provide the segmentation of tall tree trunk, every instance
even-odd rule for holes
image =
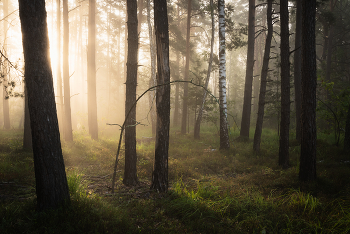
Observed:
[[[138,10],[139,8],[138,17],[138,31],[139,37],[140,39],[141,29],[143,17],[143,13],[142,12],[144,7],[143,3],[144,5],[144,0],[138,0]]]
[[[129,186],[133,186],[138,184],[137,172],[136,165],[137,161],[136,148],[136,106],[133,106],[136,100],[137,75],[138,61],[137,62],[138,54],[138,34],[137,5],[137,0],[127,0],[127,14],[128,18],[127,22],[128,30],[128,47],[127,68],[126,91],[125,114],[126,121],[125,138],[125,167],[123,183]],[[127,116],[130,111],[129,117]]]
[[[328,22],[323,21],[322,23],[323,31],[323,38],[324,38],[322,54],[321,61],[322,59],[322,66],[324,66],[325,61],[327,57],[328,45],[329,26],[327,23]]]
[[[267,11],[267,22],[268,30],[265,45],[263,64],[261,72],[261,82],[260,87],[258,113],[256,127],[255,131],[253,147],[254,151],[259,152],[260,148],[262,130],[264,114],[265,99],[266,93],[266,88],[268,71],[268,67],[270,58],[270,54],[271,42],[273,33],[272,12],[272,0],[268,0]]]
[[[64,111],[63,94],[62,85],[61,62],[61,11],[60,4],[61,0],[57,0],[57,44],[58,42],[57,49],[57,57],[58,55],[57,62],[57,95],[59,99],[58,106],[59,106],[58,111],[58,116],[59,126],[61,134],[64,134],[64,123],[63,119]]]
[[[184,80],[187,81],[189,80],[189,73],[190,53],[190,36],[191,18],[192,4],[192,0],[188,0],[188,4],[187,25],[186,46],[186,56],[185,75]],[[181,134],[186,134],[187,119],[188,111],[188,83],[184,83],[183,101],[182,116],[181,130]]]
[[[80,103],[85,103],[85,105],[81,104],[80,106],[80,110],[82,113],[86,113],[87,104],[86,99],[87,101],[86,92],[87,94],[86,87],[87,83],[86,82],[85,70],[84,57],[86,58],[84,54],[85,50],[84,51],[83,40],[83,36],[84,18],[83,12],[84,6],[87,3],[81,2],[81,6],[79,10],[80,19],[79,36],[79,43],[80,51],[79,55],[80,59],[80,79],[79,83],[81,87],[80,92],[81,90],[82,94],[78,96],[80,96]]]
[[[281,115],[280,128],[279,151],[279,165],[284,168],[288,168],[290,166],[289,161],[289,136],[290,114],[290,77],[289,44],[289,21],[288,0],[280,1],[280,10],[281,32],[281,43],[280,47],[281,59]]]
[[[122,65],[121,58],[122,52],[121,45],[122,39],[121,41],[122,33],[122,19],[123,18],[119,17],[118,24],[118,45],[117,64],[118,64],[117,68],[118,68],[117,72],[117,76],[119,80],[120,83],[123,84],[125,83],[125,77],[123,72],[122,71]],[[117,89],[121,91],[119,95],[117,96],[122,97],[121,102],[122,103],[124,104],[125,102],[124,97],[125,99],[125,87],[124,85],[120,85],[120,87],[121,88]],[[125,113],[125,105],[122,105],[121,109],[121,113]],[[118,5],[118,9],[121,13],[122,9],[122,5]]]
[[[149,82],[149,87],[151,87],[156,85],[156,49],[154,41],[153,32],[151,23],[150,12],[151,7],[150,6],[150,0],[147,0],[147,20],[149,32],[150,47],[151,65],[151,76]],[[151,116],[152,134],[152,136],[155,136],[156,132],[156,112],[154,103],[156,92],[157,91],[150,91],[149,94],[149,106],[151,109],[151,113],[150,111]]]
[[[64,90],[64,101],[65,113],[64,111],[65,118],[64,125],[65,129],[64,132],[64,136],[66,141],[73,141],[72,126],[71,115],[70,94],[70,87],[69,66],[69,30],[68,9],[68,0],[63,0],[63,24],[64,30],[63,51],[63,68]]]
[[[157,129],[155,151],[155,157],[154,170],[152,174],[152,181],[151,188],[160,192],[166,192],[168,189],[168,157],[169,137],[170,115],[170,85],[165,85],[157,88],[156,96],[157,108]],[[165,84],[170,82],[169,48],[168,16],[167,15],[167,0],[154,0],[154,21],[156,37],[157,53],[157,85]]]
[[[214,12],[213,0],[210,0],[211,19],[212,27],[211,42],[210,47],[211,47],[210,51],[210,55],[209,59],[207,75],[205,83],[205,89],[208,89],[208,86],[211,72],[213,57],[213,53],[214,37],[215,29]],[[194,133],[194,138],[196,139],[200,139],[200,126],[202,118],[204,107],[205,102],[207,94],[207,92],[208,91],[204,90],[202,100],[197,119],[195,124]]]
[[[219,92],[220,114],[220,149],[229,149],[230,147],[229,136],[228,132],[227,111],[226,85],[226,58],[225,35],[225,0],[218,0],[219,23]]]
[[[24,85],[25,104],[24,113],[25,116],[24,121],[24,128],[23,145],[23,149],[30,150],[32,150],[32,139],[30,121],[30,116],[28,104],[28,96],[26,88],[26,85]]]
[[[111,59],[110,52],[111,48],[110,43],[110,24],[111,6],[110,3],[107,7],[107,59],[106,63],[107,67],[107,77],[108,93],[107,112],[107,121],[109,121],[110,114],[110,110],[111,90]]]
[[[96,13],[95,14],[96,8],[96,0],[89,0],[89,10],[88,33],[88,42],[87,61],[87,65],[88,87],[88,117],[89,133],[94,141],[98,139],[98,133],[97,112],[96,88],[96,64],[95,60],[96,50],[95,46],[96,42],[96,25],[95,21]]]
[[[297,5],[296,16],[296,22],[295,43],[294,62],[294,76],[295,98],[295,103],[296,123],[296,139],[299,143],[301,139],[301,64],[302,60],[301,53],[301,44],[302,16],[302,4],[301,0],[297,0],[296,7]]]
[[[260,55],[260,51],[262,50],[260,47],[260,37],[262,36],[260,36],[256,38],[255,48],[254,57],[255,55],[254,62],[255,60],[253,75],[253,82],[252,101],[252,112],[253,114],[251,120],[255,121],[255,115],[256,115],[258,110],[258,106],[259,86],[260,82],[258,73],[261,71],[261,67],[260,63],[261,63]]]
[[[123,62],[124,68],[124,77],[123,75],[124,82],[122,83],[126,83],[127,77],[127,65],[128,47],[128,31],[127,20],[126,20],[128,17],[127,7],[125,7],[125,19],[124,42],[124,64]],[[123,100],[125,104],[126,101],[126,86],[124,90],[123,88]],[[124,113],[126,111],[125,106],[124,104]],[[127,0],[125,0],[125,5],[127,5]],[[124,137],[125,135],[125,130],[124,132]],[[125,141],[125,136],[124,139]]]
[[[37,205],[37,210],[55,209],[64,204],[69,203],[70,199],[61,147],[56,108],[51,67],[50,62],[49,44],[45,5],[45,0],[19,0],[19,12],[22,31],[23,47],[25,66],[25,75],[28,94],[28,102],[30,113],[30,117],[32,132],[34,163],[36,183]]]
[[[11,127],[10,123],[9,104],[9,97],[7,93],[8,81],[9,70],[8,67],[8,63],[6,59],[4,59],[3,62],[3,89],[3,109],[4,125],[4,129],[9,130]],[[4,19],[3,23],[4,31],[4,40],[3,49],[6,56],[7,54],[7,39],[8,21]],[[8,0],[4,0],[3,5],[3,10],[4,16],[5,18],[8,14]]]
[[[330,82],[331,80],[332,61],[333,43],[333,38],[334,30],[332,25],[329,25],[328,32],[327,54],[326,63],[326,76],[325,78],[326,82]],[[338,1],[336,0],[330,0],[329,5],[330,3],[329,9],[330,13],[333,13],[334,9],[335,6]],[[327,92],[327,99],[329,99],[329,95]]]
[[[250,121],[251,113],[252,92],[252,88],[254,65],[254,55],[255,33],[255,0],[249,0],[249,8],[248,31],[248,40],[247,59],[246,76],[245,80],[244,99],[241,124],[240,137],[245,138],[249,138]]]
[[[127,72],[127,61],[126,61],[128,53],[128,41],[127,43],[128,35],[128,30],[127,21],[125,21],[125,25],[124,38],[124,82],[126,82]],[[127,20],[128,16],[127,7],[125,10],[126,17],[125,17]],[[127,6],[127,0],[125,0],[126,4]]]
[[[333,47],[332,49],[333,39],[333,28],[334,27],[330,26],[328,37],[328,43],[327,47],[328,47],[327,53],[326,66],[326,79],[325,77],[326,82],[330,82],[331,80],[332,58],[332,53]]]
[[[316,131],[316,87],[317,83],[316,66],[316,55],[315,30],[316,0],[309,0],[307,1],[303,1],[302,10],[302,102],[301,127],[302,131],[301,138],[301,149],[300,158],[299,179],[302,181],[310,181],[316,179],[316,140],[317,136]]]

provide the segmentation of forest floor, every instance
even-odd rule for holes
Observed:
[[[22,150],[22,130],[0,131],[0,233],[350,233],[350,156],[344,153],[341,148],[333,145],[328,136],[319,135],[317,157],[317,181],[312,183],[302,183],[298,181],[298,171],[300,147],[294,140],[290,141],[290,169],[282,170],[278,165],[278,137],[275,131],[266,129],[263,132],[261,151],[258,155],[252,151],[252,141],[242,142],[234,141],[239,136],[237,131],[232,134],[231,150],[225,151],[218,150],[219,138],[214,128],[202,128],[201,140],[194,140],[192,135],[178,135],[176,130],[171,130],[169,156],[169,192],[165,194],[150,191],[151,176],[154,162],[154,141],[146,129],[138,129],[138,145],[137,143],[139,185],[134,187],[124,186],[122,182],[124,170],[124,155],[122,151],[117,171],[117,179],[115,193],[111,194],[111,182],[118,142],[118,131],[108,135],[102,135],[98,141],[92,141],[85,131],[74,132],[74,142],[62,142],[62,146],[71,198],[71,206],[54,211],[35,212],[35,183],[32,152]]]

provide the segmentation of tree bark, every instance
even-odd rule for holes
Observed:
[[[289,21],[288,0],[282,0],[280,3],[280,10],[281,32],[281,43],[280,47],[281,59],[281,115],[280,128],[279,151],[279,165],[285,169],[290,166],[289,159],[289,136],[290,114],[290,77],[289,44]]]
[[[220,149],[229,149],[230,147],[229,136],[228,132],[227,111],[226,88],[226,58],[225,35],[225,0],[218,0],[219,23],[219,92],[220,114]]]
[[[50,61],[48,32],[46,19],[45,0],[19,0],[19,10],[22,32],[23,46],[25,65],[25,75],[28,94],[28,103],[29,107],[32,132],[34,163],[36,183],[37,205],[37,210],[55,209],[64,204],[69,203],[70,199],[61,147],[53,86],[52,74]]]
[[[302,60],[301,53],[301,41],[302,19],[302,4],[301,0],[297,0],[296,7],[297,7],[296,14],[296,23],[295,42],[294,63],[294,77],[295,99],[295,103],[296,123],[296,139],[299,143],[301,139],[301,64]]]
[[[211,72],[212,67],[213,55],[214,36],[215,30],[214,12],[213,0],[210,0],[211,20],[212,31],[211,36],[211,41],[210,48],[211,46],[210,53],[207,75],[205,83],[205,89],[207,90],[204,90],[202,100],[197,119],[195,124],[194,131],[194,138],[196,139],[200,139],[200,127],[203,113],[205,101],[206,99],[208,86]]]
[[[68,8],[68,0],[63,0],[63,24],[64,30],[63,51],[63,68],[64,90],[64,107],[65,111],[64,114],[65,118],[64,125],[65,128],[64,133],[65,140],[69,142],[73,141],[72,125],[71,116],[70,94],[70,87],[69,66],[69,29]]]
[[[32,138],[31,134],[30,117],[28,103],[28,96],[26,88],[26,84],[24,87],[25,102],[24,115],[25,115],[24,122],[24,128],[23,145],[23,149],[28,150],[32,150]]]
[[[168,157],[169,137],[170,115],[170,85],[165,85],[157,88],[156,96],[157,108],[157,129],[155,151],[155,159],[154,170],[152,174],[152,183],[151,188],[160,192],[166,192],[168,189]],[[154,21],[156,37],[157,53],[157,85],[165,84],[170,82],[169,48],[168,16],[167,15],[167,0],[154,0]]]
[[[96,0],[89,0],[89,9],[88,32],[88,40],[87,63],[87,67],[88,89],[88,117],[89,133],[93,140],[98,140],[98,133],[97,112],[96,88],[96,62],[95,60],[96,50],[95,46],[96,42],[96,25],[95,21],[96,13]]]
[[[303,1],[302,10],[302,102],[301,127],[302,131],[301,140],[300,166],[299,171],[299,179],[302,181],[311,181],[316,179],[316,137],[317,139],[316,130],[316,87],[317,83],[316,66],[316,55],[315,30],[316,0],[310,0],[306,1]]]
[[[333,39],[334,29],[332,25],[329,25],[328,32],[327,48],[326,67],[326,76],[325,78],[326,82],[330,82],[331,78],[332,62],[333,43]],[[328,3],[330,4],[329,9],[330,12],[333,13],[334,8],[337,2],[337,1],[332,0]],[[329,99],[329,95],[327,92],[327,97],[325,98]]]
[[[188,82],[189,78],[189,73],[190,53],[190,35],[191,21],[192,1],[193,0],[188,0],[188,7],[187,22],[187,26],[186,45],[186,56],[185,75],[184,80]],[[184,85],[183,100],[182,117],[181,130],[181,134],[186,134],[187,119],[188,111],[188,83],[186,82]]]
[[[258,152],[260,151],[260,147],[262,130],[264,114],[265,99],[266,93],[266,89],[268,70],[270,55],[271,42],[273,34],[272,13],[272,0],[268,0],[267,11],[267,22],[268,30],[265,45],[263,64],[261,72],[261,80],[259,98],[258,113],[256,127],[255,131],[253,147],[254,151]]]
[[[244,99],[241,124],[240,137],[245,138],[249,138],[250,121],[251,113],[252,92],[252,88],[254,65],[254,54],[255,32],[255,0],[249,0],[249,8],[248,31],[248,40],[247,59],[246,76],[245,80]]]
[[[127,22],[128,30],[128,47],[127,68],[126,91],[125,114],[126,119],[125,138],[125,167],[123,183],[129,186],[133,186],[138,184],[137,172],[136,165],[137,161],[136,148],[136,106],[132,107],[136,100],[137,74],[138,63],[137,59],[138,53],[138,35],[137,4],[137,0],[127,0],[127,12],[128,18]],[[129,111],[130,111],[129,117],[127,118]]]

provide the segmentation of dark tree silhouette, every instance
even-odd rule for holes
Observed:
[[[263,60],[263,64],[261,72],[261,82],[260,87],[258,113],[255,132],[254,139],[253,147],[254,151],[258,152],[260,149],[261,138],[263,122],[265,102],[266,90],[267,79],[269,62],[270,58],[270,52],[271,42],[273,34],[272,10],[272,0],[268,0],[267,3],[268,3],[267,8],[267,22],[268,30],[266,38],[264,56]]]
[[[281,43],[280,47],[281,59],[281,119],[280,123],[279,156],[279,165],[285,168],[289,168],[289,136],[290,114],[290,77],[289,44],[289,19],[288,0],[280,1],[280,13],[281,35]]]
[[[22,32],[23,46],[25,65],[25,74],[28,96],[28,101],[32,133],[35,175],[36,181],[37,206],[38,210],[51,209],[57,208],[62,205],[69,202],[70,200],[61,147],[56,108],[51,67],[49,53],[49,44],[45,5],[45,0],[19,0],[19,10]]]
[[[166,192],[168,189],[168,157],[169,137],[170,115],[170,85],[164,85],[157,88],[156,97],[157,123],[155,153],[155,159],[154,170],[152,174],[152,182],[151,189],[153,189],[162,192]],[[167,5],[167,0],[154,0],[154,21],[156,38],[157,54],[157,85],[170,83],[169,47],[169,35],[168,28]]]
[[[138,31],[137,8],[137,0],[127,0],[127,10],[128,42],[127,72],[126,85],[126,91],[125,114],[126,121],[125,136],[125,167],[123,183],[126,185],[132,186],[138,184],[136,164],[137,163],[136,146],[136,106],[133,106],[136,100],[137,74],[137,70],[138,64],[137,60],[138,54]],[[129,118],[127,116],[130,110]]]
[[[294,62],[294,77],[295,99],[295,103],[296,125],[296,140],[299,141],[301,140],[301,64],[302,60],[301,55],[301,41],[302,13],[302,4],[301,0],[296,0],[296,8],[297,6],[296,15],[295,43]]]
[[[302,103],[301,126],[302,131],[301,134],[301,147],[300,160],[299,179],[302,181],[310,181],[316,179],[316,137],[317,139],[316,130],[316,87],[317,83],[316,66],[316,54],[315,31],[316,0],[310,0],[306,1],[303,1],[302,10]]]
[[[240,137],[249,138],[250,120],[251,115],[252,89],[253,78],[254,58],[254,54],[255,32],[255,0],[249,0],[249,8],[248,31],[248,40],[247,59],[246,76],[245,80],[244,99],[243,107],[241,124]]]

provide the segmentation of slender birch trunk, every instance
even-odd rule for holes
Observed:
[[[227,111],[226,88],[226,63],[225,32],[225,0],[218,0],[219,22],[219,92],[220,114],[220,149],[229,149],[230,147],[227,118]]]

